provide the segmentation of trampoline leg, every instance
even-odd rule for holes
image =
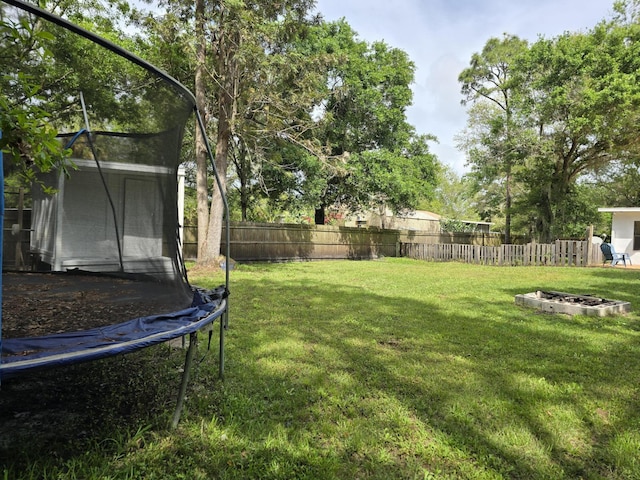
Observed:
[[[197,332],[190,333],[189,345],[186,356],[185,363],[176,407],[172,421],[171,426],[174,430],[179,422],[184,403],[190,370],[197,344]]]
[[[219,378],[222,380],[224,377],[224,365],[225,361],[224,354],[225,338],[226,322],[226,318],[227,312],[224,312],[220,321],[220,335],[219,342],[220,340],[219,347]]]

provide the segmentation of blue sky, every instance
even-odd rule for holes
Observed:
[[[613,0],[316,0],[316,8],[328,22],[344,17],[362,39],[368,41],[384,40],[388,45],[405,50],[416,65],[414,91],[414,104],[407,112],[409,121],[419,132],[438,136],[439,144],[433,144],[431,149],[443,163],[449,165],[460,174],[465,171],[465,157],[456,149],[454,138],[466,125],[465,107],[461,106],[460,84],[456,81],[459,73],[468,66],[472,54],[480,51],[490,37],[500,37],[506,32],[534,42],[539,36],[550,38],[568,31],[581,31],[589,29],[603,19],[611,17]]]

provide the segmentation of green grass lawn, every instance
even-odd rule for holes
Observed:
[[[218,381],[216,343],[195,369],[181,423],[175,432],[164,428],[174,406],[162,394],[149,400],[157,411],[151,418],[136,410],[81,442],[83,451],[52,452],[37,445],[3,445],[4,478],[251,479],[391,479],[640,479],[640,323],[638,314],[605,318],[543,314],[514,305],[514,295],[544,289],[597,295],[638,304],[640,270],[601,268],[494,267],[386,259],[379,261],[339,261],[306,263],[241,265],[231,273],[230,324],[226,339],[226,379]],[[165,365],[179,366],[182,352],[168,352],[166,346],[151,349],[138,361],[155,383],[166,377],[177,385],[178,373]],[[209,277],[191,275],[193,284],[212,288],[222,282],[222,273]],[[129,389],[118,380],[113,399],[136,394],[144,385]],[[199,357],[205,355],[206,342],[200,342]],[[108,415],[109,407],[100,405],[100,415]],[[85,390],[92,389],[91,380],[85,380]]]

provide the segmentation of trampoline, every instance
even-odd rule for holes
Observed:
[[[178,423],[199,330],[211,329],[213,322],[219,320],[219,375],[224,376],[224,336],[228,323],[229,269],[229,212],[209,142],[205,141],[218,189],[222,192],[226,225],[226,260],[225,284],[210,291],[190,285],[182,256],[179,178],[182,146],[186,123],[195,116],[200,131],[205,134],[193,94],[179,82],[147,62],[108,41],[35,6],[18,0],[1,0],[0,15],[17,25],[38,25],[47,30],[55,71],[77,79],[70,83],[76,90],[66,90],[45,75],[42,81],[50,96],[68,100],[69,106],[61,118],[51,119],[59,131],[68,131],[59,137],[61,144],[72,151],[69,173],[54,171],[39,174],[32,188],[32,210],[28,252],[32,267],[30,272],[3,272],[3,301],[0,370],[1,381],[45,369],[124,354],[181,337],[190,336],[173,424]],[[107,78],[90,79],[66,67],[65,42],[72,42],[78,50],[110,59],[104,63],[115,66]],[[20,65],[15,72],[6,72],[8,78],[19,73]],[[46,193],[42,186],[51,188],[55,193]]]

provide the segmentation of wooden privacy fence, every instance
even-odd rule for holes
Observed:
[[[288,224],[271,224],[244,222],[232,222],[230,226],[231,247],[230,256],[238,261],[279,261],[329,259],[364,259],[401,256],[434,261],[456,261],[492,265],[564,265],[581,266],[602,264],[603,258],[598,246],[588,241],[557,241],[551,244],[528,243],[521,237],[512,238],[517,244],[504,245],[501,233],[454,233],[333,226]],[[28,260],[31,209],[6,209],[4,218],[3,267],[22,268]],[[197,227],[184,226],[183,231],[183,255],[185,259],[195,259],[197,255]],[[593,236],[590,230],[586,238]]]
[[[438,261],[454,261],[490,265],[515,266],[521,265],[526,266],[546,265],[551,266],[585,266],[596,262],[594,250],[587,241],[567,240],[559,240],[550,244],[531,243],[524,245],[509,245],[491,246],[456,244],[438,244],[400,243],[400,256],[423,260]]]
[[[278,261],[332,259],[362,259],[401,256],[433,261],[457,261],[489,265],[535,265],[584,266],[603,263],[599,247],[587,241],[573,240],[559,240],[551,244],[529,243],[504,245],[500,234],[459,234],[365,228],[287,224],[268,224],[245,222],[232,222],[230,231],[231,243],[231,257],[238,261]],[[192,227],[185,227],[184,258],[196,259],[196,230]]]
[[[334,259],[367,259],[385,256],[397,256],[398,232],[391,230],[293,224],[262,224],[246,222],[231,223],[230,236],[231,245],[230,256],[237,261],[280,261]]]
[[[347,227],[324,225],[307,225],[276,223],[230,222],[231,257],[238,261],[273,261],[352,258],[375,258],[381,256],[399,256],[398,248],[401,243],[492,245],[499,246],[504,236],[496,233],[438,233],[421,231]],[[195,259],[197,255],[197,228],[192,226],[184,226],[183,252],[186,259]]]

